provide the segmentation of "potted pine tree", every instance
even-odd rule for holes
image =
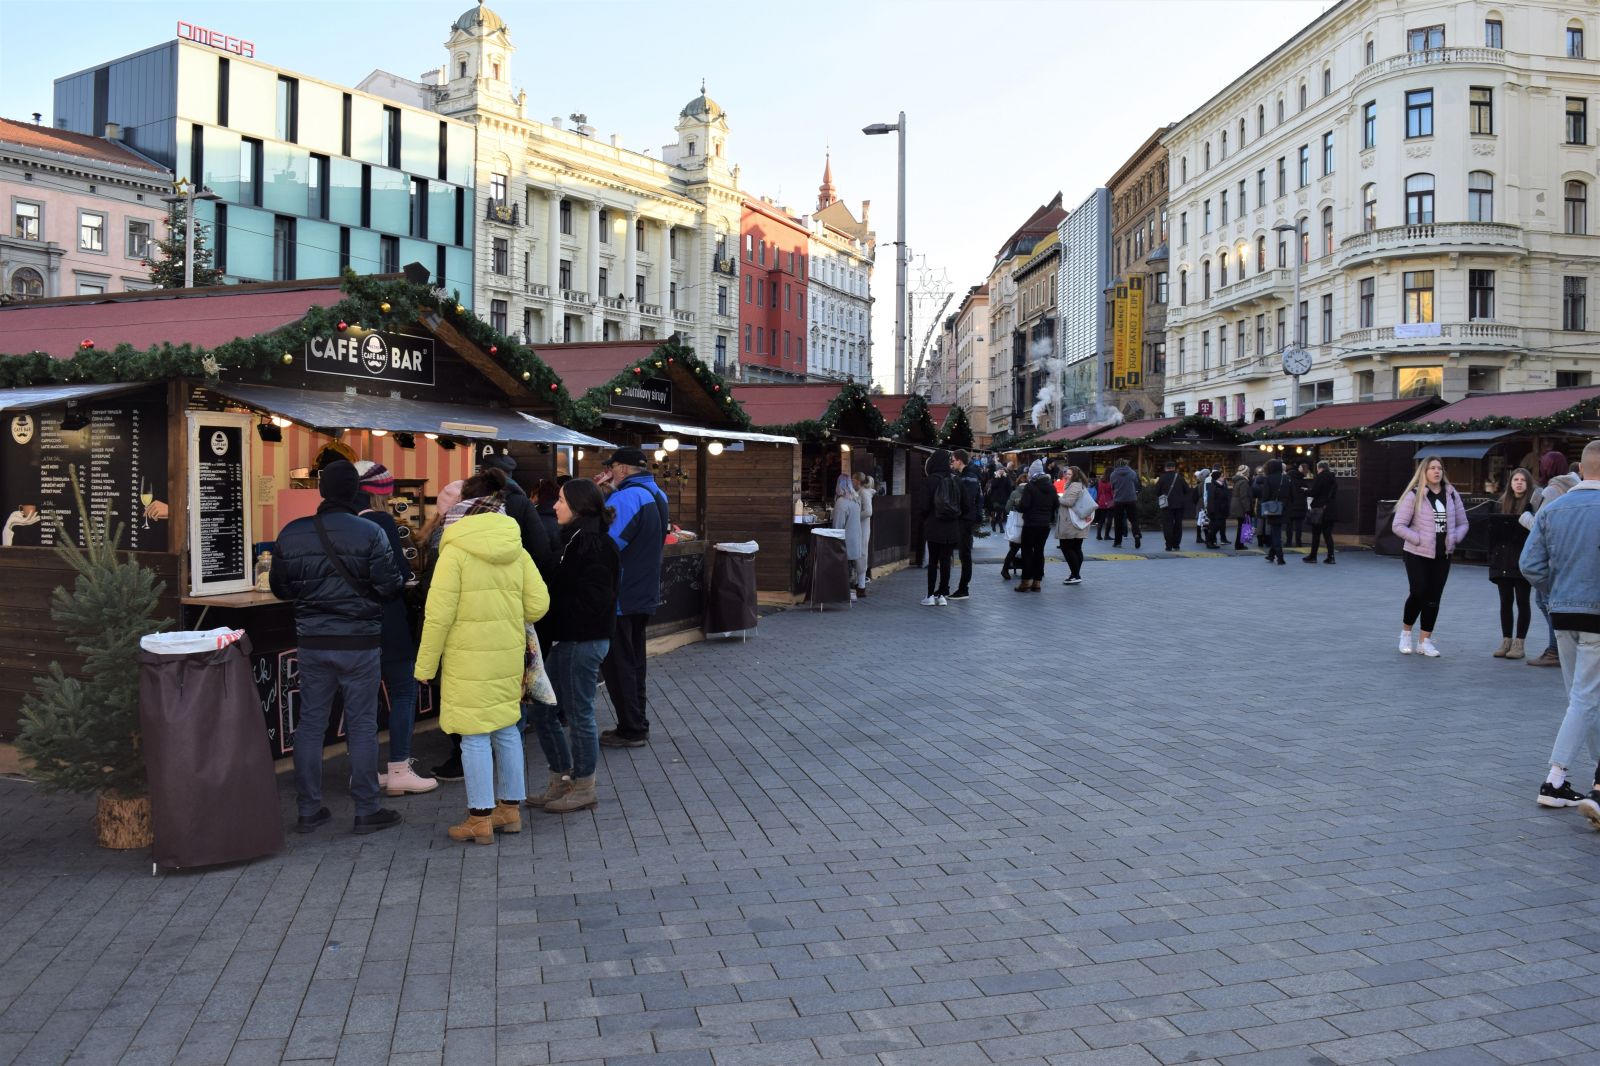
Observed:
[[[30,775],[48,790],[97,796],[96,833],[99,846],[124,850],[152,844],[150,809],[139,729],[139,638],[166,627],[171,621],[156,617],[164,587],[154,572],[116,548],[123,529],[107,514],[95,518],[86,508],[75,470],[72,479],[75,503],[84,534],[84,546],[76,545],[57,516],[57,555],[77,573],[72,590],[57,586],[50,599],[51,615],[83,658],[82,668],[69,675],[58,661],[51,661],[48,675],[34,679],[37,691],[24,699],[17,744],[21,753],[31,764]]]

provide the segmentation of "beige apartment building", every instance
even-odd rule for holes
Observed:
[[[1140,372],[1139,381],[1119,389],[1114,374],[1107,374],[1110,401],[1128,421],[1162,415],[1166,363],[1166,309],[1169,293],[1168,153],[1161,141],[1164,129],[1155,131],[1113,175],[1107,185],[1111,203],[1111,237],[1113,289],[1135,277],[1142,278],[1143,308],[1143,330],[1138,357]]]

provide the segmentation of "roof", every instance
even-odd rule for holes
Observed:
[[[1096,436],[1108,439],[1141,439],[1152,433],[1176,424],[1180,419],[1176,417],[1147,419],[1107,426]]]
[[[1375,427],[1390,422],[1407,420],[1432,404],[1432,399],[1402,399],[1325,405],[1307,413],[1277,422],[1272,428],[1272,432],[1306,432],[1320,430],[1352,430]]]
[[[714,121],[725,116],[725,110],[715,101],[706,94],[703,82],[700,95],[688,102],[680,112],[680,118],[692,118],[702,116]]]
[[[478,0],[478,4],[465,12],[454,22],[454,28],[470,33],[481,26],[481,32],[486,35],[507,28],[502,18],[483,4],[483,0]]]
[[[837,383],[805,383],[801,384],[739,384],[734,389],[735,399],[743,406],[754,426],[781,426],[821,418],[834,398],[839,395],[841,388]],[[880,406],[883,397],[873,396],[874,406]]]
[[[1073,441],[1094,435],[1108,427],[1103,422],[1074,426],[1068,426],[1053,430],[1037,438],[1035,443],[1058,442]]]
[[[96,137],[8,119],[0,118],[0,142],[76,156],[102,163],[119,165],[148,172],[153,176],[169,176],[168,170],[118,142]]]
[[[567,388],[569,395],[576,397],[611,380],[632,365],[651,354],[662,342],[654,339],[636,341],[579,343],[535,347],[535,354],[553,370]]]
[[[1002,259],[1007,257],[1007,253],[1015,248],[1019,240],[1025,236],[1032,235],[1041,236],[1048,232],[1055,232],[1068,213],[1061,205],[1063,195],[1058,191],[1050,202],[1040,206],[1012,235],[1005,240],[997,251],[997,258]]]
[[[900,418],[911,394],[880,394],[871,396],[875,406],[879,409],[886,421],[892,422]],[[930,418],[935,426],[941,426],[952,408],[953,404],[939,404],[929,403],[927,407]]]
[[[143,350],[163,342],[209,349],[238,338],[268,333],[301,320],[312,306],[330,307],[344,298],[336,280],[243,293],[230,293],[227,289],[167,290],[25,302],[0,307],[0,352],[13,355],[40,351],[62,360],[75,356],[83,339],[91,339],[99,350],[109,350],[124,342]]]
[[[1591,400],[1600,399],[1600,386],[1580,387],[1471,396],[1426,414],[1415,420],[1422,423],[1465,422],[1487,418],[1533,419],[1552,416]]]

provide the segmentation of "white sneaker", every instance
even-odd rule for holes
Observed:
[[[1439,657],[1440,653],[1430,638],[1424,638],[1419,642],[1418,649],[1421,654],[1427,657]]]
[[[925,597],[921,601],[921,605],[926,606],[936,606],[940,603],[938,597],[930,595]]]
[[[937,597],[937,605],[942,607],[944,606],[948,606],[948,598],[942,595]]]
[[[1411,631],[1403,630],[1400,636],[1399,645],[1399,653],[1408,655],[1413,653],[1412,635]]]

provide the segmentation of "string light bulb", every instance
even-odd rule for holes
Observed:
[[[680,447],[680,441],[675,437],[666,437],[662,443],[662,448],[667,452],[676,452]]]
[[[707,449],[708,453],[712,456],[718,456],[722,454],[724,450],[724,446],[722,442],[713,440],[708,444]]]

